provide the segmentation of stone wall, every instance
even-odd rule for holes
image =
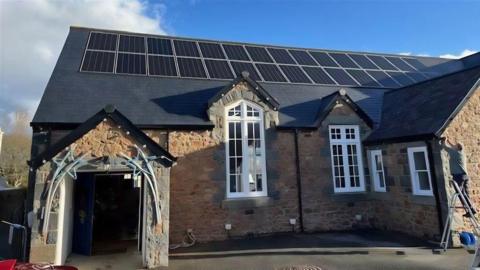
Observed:
[[[363,139],[370,133],[370,128],[345,103],[339,102],[334,107],[330,113],[323,121],[321,127],[317,130],[309,132],[300,132],[299,137],[299,153],[302,188],[303,214],[305,230],[310,232],[315,231],[347,230],[351,229],[369,227],[373,216],[372,207],[368,200],[367,192],[343,193],[334,193],[329,136],[329,125],[359,125],[361,138]],[[366,158],[363,157],[364,168],[366,166]],[[368,184],[367,177],[365,177],[366,185]]]
[[[187,229],[191,229],[199,242],[218,240],[223,240],[229,237],[238,237],[287,231],[292,231],[289,218],[298,218],[297,197],[295,170],[294,142],[292,133],[270,130],[265,133],[266,144],[268,198],[226,199],[225,147],[223,143],[215,139],[211,131],[185,132],[173,132],[169,134],[170,152],[178,157],[177,164],[171,171],[171,198],[170,233],[172,243],[181,243]],[[228,235],[225,229],[225,223],[232,224],[232,229]]]
[[[56,194],[50,217],[49,227],[47,236],[41,234],[42,227],[41,210],[45,204],[47,183],[51,180],[56,165],[50,160],[37,169],[35,182],[33,208],[34,217],[31,236],[30,261],[55,262],[57,235],[58,202],[59,192]],[[145,240],[146,244],[146,263],[149,268],[168,265],[169,225],[169,214],[170,168],[165,168],[160,165],[155,167],[161,210],[161,224],[155,225],[153,205],[149,203],[145,204],[147,228]],[[75,157],[87,153],[85,159],[94,159],[100,157],[119,157],[121,153],[130,156],[136,156],[136,150],[134,145],[140,146],[128,132],[110,120],[105,120],[68,147],[74,150]],[[146,131],[147,135],[163,146],[166,142],[166,133],[158,131]],[[52,139],[44,140],[45,144],[53,144],[68,133],[61,131],[49,133]],[[153,202],[150,190],[146,190],[147,202]],[[70,149],[65,149],[55,157],[61,157]],[[142,150],[148,155],[148,149]],[[124,170],[130,170],[126,166]]]
[[[478,211],[480,203],[480,88],[477,88],[473,94],[453,120],[447,127],[441,137],[448,137],[450,141],[456,143],[458,142],[463,143],[467,166],[467,170],[469,177],[470,196]],[[458,231],[471,231],[471,227],[468,219],[463,218],[464,210],[458,209],[455,214],[453,230]],[[442,150],[443,174],[446,184],[447,194],[452,194],[453,190],[448,183],[452,178],[450,171],[449,160],[448,155],[445,150]],[[454,234],[454,244],[458,244],[458,238],[456,233]]]
[[[381,149],[383,159],[386,184],[386,192],[376,192],[371,188],[372,207],[375,214],[372,224],[374,227],[386,230],[398,231],[419,237],[429,239],[438,239],[439,233],[438,219],[436,205],[434,196],[425,196],[413,195],[412,190],[412,183],[409,169],[407,147],[426,146],[424,142],[412,142],[410,143],[399,143],[368,147],[367,150]],[[434,168],[433,164],[430,164],[430,169]],[[432,172],[432,181],[434,181]]]
[[[181,243],[187,229],[192,229],[194,234],[200,242],[216,240],[223,240],[229,237],[240,237],[288,231],[294,229],[289,223],[290,218],[298,219],[298,204],[296,184],[296,176],[294,140],[293,133],[277,131],[274,127],[278,120],[278,112],[261,102],[252,90],[249,84],[241,82],[217,101],[212,104],[208,111],[210,119],[216,125],[212,131],[197,131],[191,132],[173,131],[169,133],[169,151],[178,158],[177,165],[172,168],[171,175],[171,243]],[[264,197],[240,199],[226,199],[226,175],[224,133],[223,128],[225,106],[240,99],[244,99],[255,103],[263,108],[265,117],[265,127],[267,183],[268,197]],[[227,223],[232,225],[232,229],[228,234],[225,228]]]

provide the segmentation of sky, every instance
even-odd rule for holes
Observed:
[[[26,111],[33,116],[65,40],[70,25],[189,37],[327,49],[435,56],[456,58],[480,51],[480,1],[474,0],[424,0],[342,1],[230,0],[161,0],[157,1],[139,0],[68,0],[64,1],[30,0],[0,0],[0,128],[7,129],[14,117],[14,111]]]

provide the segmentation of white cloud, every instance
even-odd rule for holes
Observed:
[[[409,56],[413,54],[410,52],[401,52],[397,54],[402,55]]]
[[[138,0],[105,0],[91,1],[87,0],[75,1],[56,1],[38,0],[26,1],[2,0],[0,6],[0,113],[7,114],[18,108],[25,108],[33,115],[59,54],[71,25],[150,33],[165,33],[164,23],[162,19],[166,7],[161,4],[149,5],[146,1]]]
[[[439,56],[439,57],[444,58],[453,59],[457,59],[462,58],[468,56],[477,52],[469,49],[465,49],[459,54],[444,54]]]

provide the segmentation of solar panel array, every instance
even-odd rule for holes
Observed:
[[[332,52],[307,49],[300,49],[253,45],[190,40],[172,38],[110,33],[92,31],[89,37],[80,71],[155,76],[226,80],[230,80],[240,75],[242,71],[248,71],[255,81],[303,84],[336,85],[342,86],[394,88],[425,80],[437,74],[426,71],[427,67],[417,58],[398,56],[388,56],[359,53]]]

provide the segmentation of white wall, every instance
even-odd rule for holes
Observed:
[[[57,244],[56,249],[55,264],[59,265],[64,264],[67,257],[71,252],[72,248],[73,222],[73,211],[74,213],[73,204],[73,199],[74,195],[73,192],[74,180],[70,176],[66,176],[60,188],[60,195],[58,221]]]

